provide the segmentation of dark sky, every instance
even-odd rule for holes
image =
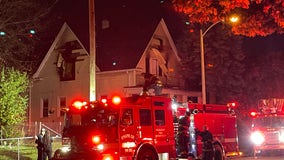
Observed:
[[[256,55],[259,54],[267,53],[277,51],[283,51],[284,53],[284,35],[277,34],[273,34],[265,37],[258,36],[253,38],[247,38],[246,36],[244,43],[244,47],[248,52],[248,54]]]
[[[272,51],[284,51],[284,34],[280,35],[273,34],[273,35],[262,37],[259,36],[252,38],[245,37],[244,46],[243,46],[249,56],[254,56],[258,54],[268,53]],[[82,39],[89,39],[85,31],[88,31],[88,28],[83,28],[80,24],[80,23],[85,25],[83,26],[87,26],[88,21],[86,21],[82,18],[88,16],[88,10],[83,10],[88,8],[88,1],[72,0],[61,0],[63,10],[67,11],[66,15],[69,20],[73,21],[75,26],[78,25],[79,31],[77,32],[81,32],[87,37],[82,37]],[[156,5],[159,4],[160,0],[146,0],[142,1],[130,0],[99,0],[95,1],[95,7],[104,4],[109,8],[113,8],[115,14],[115,9],[118,4],[121,7],[129,7],[135,4],[136,7],[139,2],[139,6],[145,8],[140,14],[147,16],[154,16],[153,11]],[[172,24],[167,24],[171,34],[177,34],[180,32],[175,23],[181,23],[179,19],[175,22],[177,18],[175,14],[173,17],[173,13],[167,13],[163,12],[164,16],[168,16],[166,21],[170,22]],[[104,12],[103,8],[96,8],[97,11]],[[127,4],[129,5],[122,6],[122,4]],[[172,35],[173,39],[176,35]],[[131,16],[129,14],[129,19]]]

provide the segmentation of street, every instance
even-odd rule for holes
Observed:
[[[225,160],[283,160],[284,158],[284,156],[263,156],[261,157],[255,157],[257,158],[252,157],[248,157],[234,158],[229,158]]]
[[[280,156],[268,156],[254,157],[256,158],[252,157],[238,157],[230,158],[226,158],[226,160],[282,160],[284,159],[284,155]],[[188,160],[186,159],[177,159],[180,160]]]

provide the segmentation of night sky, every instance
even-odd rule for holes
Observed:
[[[255,55],[267,53],[277,51],[283,51],[284,53],[284,35],[278,34],[274,34],[265,37],[261,37],[259,36],[252,38],[248,38],[246,37],[244,41],[244,49],[247,50],[247,54],[250,54],[247,56],[253,55],[253,56]]]
[[[260,54],[266,54],[273,51],[284,51],[284,34],[280,35],[273,34],[273,35],[262,37],[258,36],[253,38],[244,37],[244,43],[243,48],[247,54],[248,57],[252,57],[256,56]],[[63,0],[59,3],[61,3],[62,9],[66,11],[66,15],[68,20],[73,23],[78,26],[79,30],[77,31],[85,34],[80,35],[86,35],[84,32],[88,30],[88,28],[81,28],[80,23],[87,26],[88,20],[84,20],[83,16],[88,18],[88,5],[88,1],[68,0]],[[124,7],[129,7],[134,4],[139,3],[139,8],[144,8],[140,14],[146,16],[154,16],[153,11],[158,4],[159,0],[146,0],[142,1],[122,0],[99,0],[95,2],[95,6],[101,5],[103,3],[110,8],[114,8],[113,9],[114,14],[117,6]],[[168,22],[171,22],[171,24],[167,24],[169,29],[174,39],[176,37],[175,33],[180,33],[176,26],[178,23],[182,25],[181,19],[175,21],[176,15],[172,17],[170,16],[174,13],[166,13],[163,11],[164,16],[167,16]],[[104,10],[96,7],[97,11],[104,12]],[[88,40],[88,36],[80,38]],[[161,11],[158,8],[159,15]],[[138,12],[142,10],[137,9]],[[149,10],[149,13],[146,11]],[[121,5],[126,4],[128,5]],[[131,16],[128,17],[131,18]]]

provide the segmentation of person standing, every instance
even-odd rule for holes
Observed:
[[[201,140],[203,144],[202,147],[202,160],[213,160],[214,155],[213,144],[213,136],[211,132],[209,132],[207,125],[204,125],[203,127],[203,131],[200,131],[196,130],[196,134],[200,136],[201,136],[202,139]]]
[[[187,111],[184,116],[181,117],[178,121],[178,127],[177,144],[178,142],[177,148],[179,157],[186,158],[188,157],[189,141],[189,131],[190,117],[190,113],[191,112]]]
[[[35,143],[37,144],[38,155],[37,160],[43,160],[43,153],[44,147],[43,138],[45,134],[46,131],[45,128],[41,128],[41,129],[40,133],[36,136],[35,137],[36,141],[35,139]]]
[[[46,160],[48,157],[48,160],[51,160],[52,158],[52,144],[53,140],[51,136],[50,137],[50,132],[48,131],[46,131],[45,135],[43,137],[43,142],[44,146],[43,153],[43,160]]]

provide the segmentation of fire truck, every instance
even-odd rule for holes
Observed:
[[[214,140],[215,155],[215,159],[223,159],[226,157],[230,157],[241,156],[242,152],[239,151],[238,142],[237,124],[236,117],[234,110],[236,106],[236,103],[228,103],[227,105],[211,104],[205,104],[187,103],[186,106],[177,108],[177,115],[181,116],[186,114],[186,111],[191,111],[190,118],[189,132],[190,138],[190,142],[189,153],[193,154],[195,158],[200,156],[202,150],[202,146],[201,137],[196,135],[195,130],[202,130],[203,126],[207,126],[212,134],[213,134]]]
[[[214,143],[215,149],[219,156],[219,160],[224,159],[224,155],[228,151],[238,153],[238,148],[235,115],[232,108],[228,106],[208,105],[204,105],[188,103],[186,106],[182,105],[173,109],[171,105],[175,104],[171,98],[162,96],[137,95],[130,97],[114,97],[110,99],[103,99],[92,102],[75,101],[71,106],[66,109],[65,116],[65,122],[62,137],[63,148],[56,150],[53,159],[58,160],[76,159],[85,160],[93,159],[108,160],[143,160],[147,159],[154,160],[171,160],[179,158],[177,153],[175,124],[174,117],[178,119],[184,116],[184,112],[190,111],[190,125],[188,132],[191,137],[189,151],[194,156],[188,158],[197,159],[201,153],[201,149],[199,149],[201,145],[200,139],[194,137],[195,129],[201,129],[202,125],[207,124],[216,139]]]
[[[283,108],[284,104],[284,99],[274,98],[270,98],[272,99],[260,99],[258,105],[257,110],[250,112],[250,114],[252,118],[251,133],[250,137],[253,144],[254,150],[254,156],[258,155],[265,151],[280,150],[284,150],[284,112]]]

